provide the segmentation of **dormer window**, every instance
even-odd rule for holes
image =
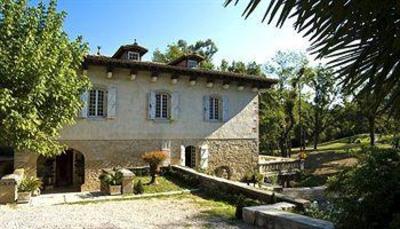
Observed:
[[[197,68],[198,64],[199,63],[195,60],[188,60],[187,65],[188,68]]]
[[[139,61],[140,59],[140,54],[138,52],[128,51],[127,55],[127,59],[130,60]]]

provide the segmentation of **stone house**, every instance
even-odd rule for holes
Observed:
[[[36,175],[44,180],[46,188],[60,187],[66,189],[71,187],[77,190],[99,190],[98,178],[102,169],[116,167],[133,167],[145,165],[141,158],[144,151],[163,150],[168,152],[169,158],[165,164],[177,164],[212,171],[222,166],[228,166],[232,171],[232,179],[239,179],[247,170],[256,168],[258,159],[258,98],[259,90],[271,87],[276,81],[264,77],[217,71],[199,69],[198,65],[204,58],[195,54],[185,55],[167,64],[144,61],[141,59],[147,50],[136,43],[121,46],[113,56],[89,55],[85,58],[82,71],[90,78],[93,88],[82,96],[84,106],[75,125],[63,128],[60,140],[70,148],[56,158],[44,158],[33,153],[15,152],[14,168],[25,168],[27,174]]]

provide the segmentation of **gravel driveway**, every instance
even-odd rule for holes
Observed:
[[[4,229],[9,228],[75,228],[205,228],[248,228],[248,226],[238,222],[233,222],[217,217],[212,217],[203,213],[207,208],[197,205],[192,199],[183,197],[179,198],[172,198],[152,199],[145,199],[81,204],[33,207],[25,206],[0,206],[0,228]]]

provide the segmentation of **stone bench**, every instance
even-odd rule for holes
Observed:
[[[271,228],[294,229],[333,229],[334,225],[330,222],[309,217],[285,211],[286,210],[293,210],[296,206],[293,204],[282,202],[280,202],[275,204],[250,207],[243,208],[243,212],[242,214],[244,222],[254,225],[265,228]]]

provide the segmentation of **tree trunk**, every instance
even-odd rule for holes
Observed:
[[[282,136],[279,140],[279,146],[281,154],[282,157],[286,157],[287,155],[287,150],[285,140]]]
[[[151,182],[150,180],[149,184],[153,184],[157,185],[158,183],[156,177],[157,179],[157,175],[160,171],[159,165],[150,165],[150,166]]]
[[[158,183],[156,179],[157,175],[156,173],[152,173],[151,176],[151,181],[148,183],[151,184],[157,185]]]
[[[370,115],[368,119],[369,125],[369,131],[370,141],[370,145],[373,146],[375,145],[375,117],[376,119],[375,115],[371,115],[371,117]]]
[[[320,116],[319,111],[316,111],[315,115],[314,126],[314,131],[313,146],[314,150],[316,150],[318,146],[319,141],[320,129]]]

